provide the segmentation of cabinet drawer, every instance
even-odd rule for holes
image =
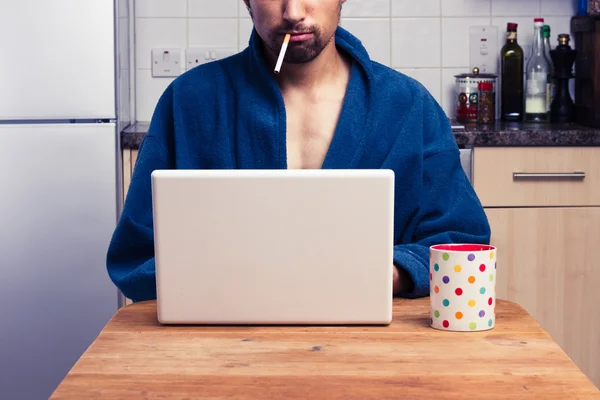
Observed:
[[[600,147],[478,147],[473,150],[473,186],[484,207],[537,206],[600,206]]]

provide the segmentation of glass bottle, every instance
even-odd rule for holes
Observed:
[[[551,29],[549,25],[544,25],[543,29],[544,45],[544,50],[545,56],[551,68],[549,74],[548,74],[546,98],[547,102],[547,112],[550,112],[552,102],[554,98],[555,94],[554,76],[555,76],[553,63],[550,51],[552,50],[550,42],[551,33]]]
[[[507,28],[507,37],[505,45],[501,48],[501,112],[501,119],[505,121],[519,121],[523,120],[524,102],[523,90],[524,82],[524,55],[522,47],[518,44],[517,37],[517,32],[518,24],[514,23],[508,23]]]
[[[525,121],[544,122],[549,120],[549,115],[547,105],[547,88],[548,76],[551,72],[550,64],[546,58],[544,51],[543,32],[544,18],[536,18],[534,21],[534,33],[532,50],[532,54],[526,68],[526,88]]]

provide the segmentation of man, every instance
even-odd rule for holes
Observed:
[[[156,298],[150,174],[155,169],[197,169],[374,168],[391,169],[395,172],[394,269],[394,295],[414,298],[429,295],[429,245],[456,242],[489,243],[490,231],[483,209],[461,167],[458,149],[444,113],[429,93],[416,81],[371,60],[359,40],[338,26],[343,0],[244,0],[255,25],[247,49],[229,58],[200,66],[181,75],[168,87],[159,100],[148,132],[141,145],[125,205],[107,255],[108,272],[116,285],[134,302]],[[275,75],[274,68],[286,33],[291,35],[281,72]]]

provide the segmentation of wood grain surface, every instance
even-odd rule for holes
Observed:
[[[245,327],[161,326],[156,321],[156,302],[138,303],[124,307],[117,313],[55,391],[51,399],[385,399],[397,398],[412,399],[600,399],[600,392],[584,375],[522,307],[507,301],[498,301],[496,327],[492,331],[460,333],[438,331],[429,327],[429,298],[414,300],[394,300],[394,322],[390,326],[318,327]]]

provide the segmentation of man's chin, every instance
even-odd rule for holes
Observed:
[[[314,49],[306,48],[289,48],[284,59],[285,62],[291,64],[303,64],[308,63],[312,61],[317,58],[320,53]]]

